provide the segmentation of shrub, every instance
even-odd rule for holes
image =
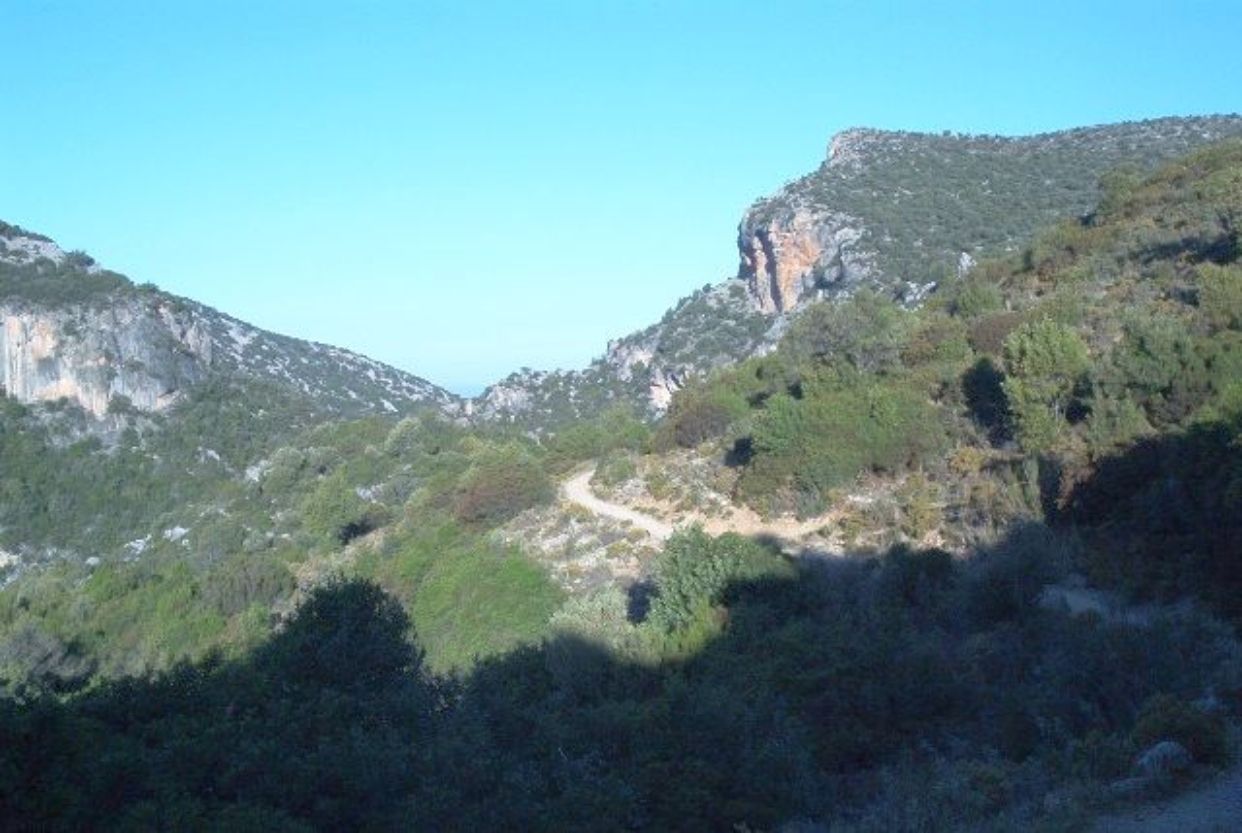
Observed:
[[[1065,413],[1089,366],[1089,355],[1086,345],[1073,330],[1048,320],[1041,320],[1024,325],[1005,339],[1004,354],[1007,377],[1003,384],[1016,435],[1028,451],[1047,451],[1055,441],[1064,422]]]
[[[808,388],[801,400],[786,396],[774,397],[756,422],[752,443],[753,456],[738,483],[743,496],[752,501],[765,501],[787,485],[812,500],[803,503],[803,510],[815,510],[829,490],[847,484],[865,469],[895,471],[928,458],[945,445],[945,431],[938,411],[914,388],[895,382],[880,384],[857,384],[825,389]]]
[[[648,618],[657,626],[669,631],[687,626],[708,607],[724,602],[724,595],[731,582],[752,579],[780,568],[781,561],[762,545],[734,534],[711,538],[697,527],[678,533],[668,540],[656,566],[656,594]]]
[[[1002,309],[1004,301],[1000,288],[993,284],[973,279],[962,282],[950,303],[950,310],[953,315],[964,318],[973,318]]]
[[[501,523],[526,509],[551,499],[555,493],[553,483],[538,461],[528,452],[514,445],[483,451],[462,478],[455,497],[453,512],[458,520],[472,525],[489,526]]]
[[[1187,703],[1169,694],[1157,694],[1145,703],[1134,726],[1132,736],[1138,748],[1143,749],[1165,740],[1172,740],[1184,746],[1198,762],[1216,765],[1224,764],[1229,760],[1224,722],[1217,716],[1207,714]]]
[[[993,355],[1000,355],[1006,339],[1023,322],[1023,314],[1015,312],[1002,312],[981,318],[972,325],[968,337],[970,344],[977,352]]]
[[[387,521],[387,510],[383,505],[371,503],[362,499],[341,470],[319,482],[315,490],[303,501],[302,512],[306,527],[320,538],[335,544],[344,544],[376,529]]]
[[[1224,266],[1208,263],[1198,267],[1198,304],[1202,313],[1213,327],[1219,329],[1242,329],[1242,264],[1233,264]]]
[[[859,371],[867,373],[883,372],[899,365],[901,352],[908,335],[910,316],[893,302],[872,292],[862,291],[844,303],[822,302],[809,306],[796,318],[780,347],[798,362],[845,363]]]
[[[675,397],[669,411],[662,424],[657,442],[666,448],[675,445],[685,448],[693,448],[707,440],[721,435],[737,420],[748,413],[749,408],[746,402],[739,394],[718,386],[697,386],[680,392]]]

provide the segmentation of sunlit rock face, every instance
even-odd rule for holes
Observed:
[[[1043,227],[1091,211],[1100,201],[1099,179],[1118,169],[1144,171],[1220,139],[1242,135],[1242,117],[1209,116],[1122,123],[1018,137],[909,132],[854,128],[834,135],[820,166],[754,203],[738,226],[739,278],[745,281],[755,309],[767,314],[787,313],[812,299],[845,297],[866,286],[913,306],[918,304],[939,281],[967,271],[976,258],[1015,252]]]
[[[24,403],[70,400],[97,417],[104,415],[115,398],[122,397],[141,411],[162,411],[177,402],[187,387],[204,378],[212,361],[212,342],[202,322],[159,305],[130,302],[99,308],[39,309],[0,307],[0,358],[5,392]]]
[[[0,222],[0,382],[6,395],[26,404],[66,400],[98,418],[117,406],[154,414],[179,403],[195,385],[218,373],[276,383],[312,400],[320,410],[339,414],[396,413],[430,405],[453,417],[461,412],[460,399],[423,379],[343,349],[266,332],[189,299],[178,298],[148,285],[136,286],[122,276],[107,272],[82,253],[67,253],[48,238]]]

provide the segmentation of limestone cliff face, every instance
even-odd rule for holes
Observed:
[[[124,397],[140,411],[161,411],[178,402],[187,388],[205,377],[212,363],[212,343],[202,323],[163,304],[123,303],[107,307],[54,309],[0,305],[0,363],[4,391],[24,403],[69,399],[96,416],[102,416],[116,397]]]
[[[789,184],[771,197],[760,200],[750,209],[739,224],[738,245],[740,260],[739,277],[746,281],[750,294],[759,310],[770,315],[791,311],[805,298],[831,290],[844,290],[871,277],[875,268],[873,255],[858,245],[865,231],[861,220],[837,208],[817,204],[804,193],[803,182]],[[852,130],[836,135],[830,143],[827,160],[821,170],[832,169],[832,174],[845,175],[860,171],[864,163],[865,146],[875,131]]]
[[[346,350],[263,331],[201,304],[145,286],[135,286],[122,276],[106,272],[81,253],[66,253],[49,239],[0,222],[0,382],[4,393],[26,404],[68,399],[96,417],[105,415],[111,406],[126,403],[143,412],[162,412],[186,397],[193,386],[215,375],[238,376],[278,384],[310,400],[315,408],[334,414],[398,413],[429,404],[454,417],[462,411],[460,399],[425,380]]]
[[[842,297],[865,285],[914,306],[942,279],[980,256],[1015,252],[1037,231],[1063,219],[1084,214],[1098,204],[1100,175],[1123,166],[1145,171],[1215,140],[1242,135],[1242,117],[1204,116],[1106,125],[1021,137],[928,134],[855,128],[832,138],[823,164],[752,206],[738,226],[739,277],[746,281],[754,307],[767,314],[787,313],[807,299]]]
[[[763,213],[751,211],[739,226],[738,246],[741,260],[740,277],[744,278],[759,310],[770,314],[788,312],[797,306],[800,301],[821,289],[844,288],[862,281],[871,274],[873,267],[871,255],[855,248],[864,231],[859,221],[840,212],[816,211],[804,206],[791,206]]]

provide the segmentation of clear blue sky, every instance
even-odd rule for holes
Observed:
[[[270,329],[349,347],[468,393],[519,367],[576,367],[602,352],[606,340],[652,322],[677,298],[736,271],[735,225],[749,202],[819,163],[831,133],[855,125],[918,130],[1023,133],[1126,119],[1242,110],[1242,4],[1228,2],[912,3],[856,2],[340,2],[73,2],[14,0],[5,4],[0,69],[7,90],[0,133],[0,218],[42,231],[141,282],[149,280]]]

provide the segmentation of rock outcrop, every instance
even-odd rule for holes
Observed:
[[[873,256],[856,248],[864,230],[860,220],[839,212],[815,210],[805,205],[779,207],[770,213],[749,213],[739,226],[738,243],[741,264],[739,275],[745,280],[759,310],[768,314],[787,312],[818,289],[842,288],[861,282],[871,275],[874,268]]]
[[[1242,135],[1242,117],[1210,116],[1114,124],[1021,137],[927,134],[854,128],[833,136],[821,166],[753,204],[738,227],[739,277],[746,282],[754,307],[766,314],[787,313],[809,298],[846,296],[862,286],[876,289],[915,306],[940,280],[968,270],[978,256],[1014,251],[1041,228],[1092,209],[1098,203],[1100,176],[1121,166],[1143,170],[1222,138]]]
[[[69,399],[97,417],[105,414],[112,403],[124,401],[141,411],[161,411],[176,403],[187,388],[206,377],[212,362],[212,342],[202,322],[159,303],[125,303],[96,308],[43,309],[0,306],[0,363],[4,392],[22,402],[29,403]]]
[[[454,417],[462,407],[456,396],[420,378],[343,349],[269,333],[200,304],[164,293],[149,285],[135,286],[122,276],[104,271],[85,255],[65,252],[48,238],[0,222],[0,381],[6,394],[26,404],[66,399],[98,418],[117,407],[149,412],[164,411],[183,399],[192,387],[219,373],[279,384],[310,400],[316,409],[344,415],[403,412],[431,405]]]
[[[657,415],[666,411],[675,392],[696,376],[770,349],[777,334],[772,317],[754,309],[743,282],[731,279],[701,289],[682,299],[655,324],[608,343],[604,355],[583,370],[543,372],[522,370],[495,384],[470,403],[470,414],[477,418],[522,423],[546,430],[597,414],[620,403],[642,414]]]

